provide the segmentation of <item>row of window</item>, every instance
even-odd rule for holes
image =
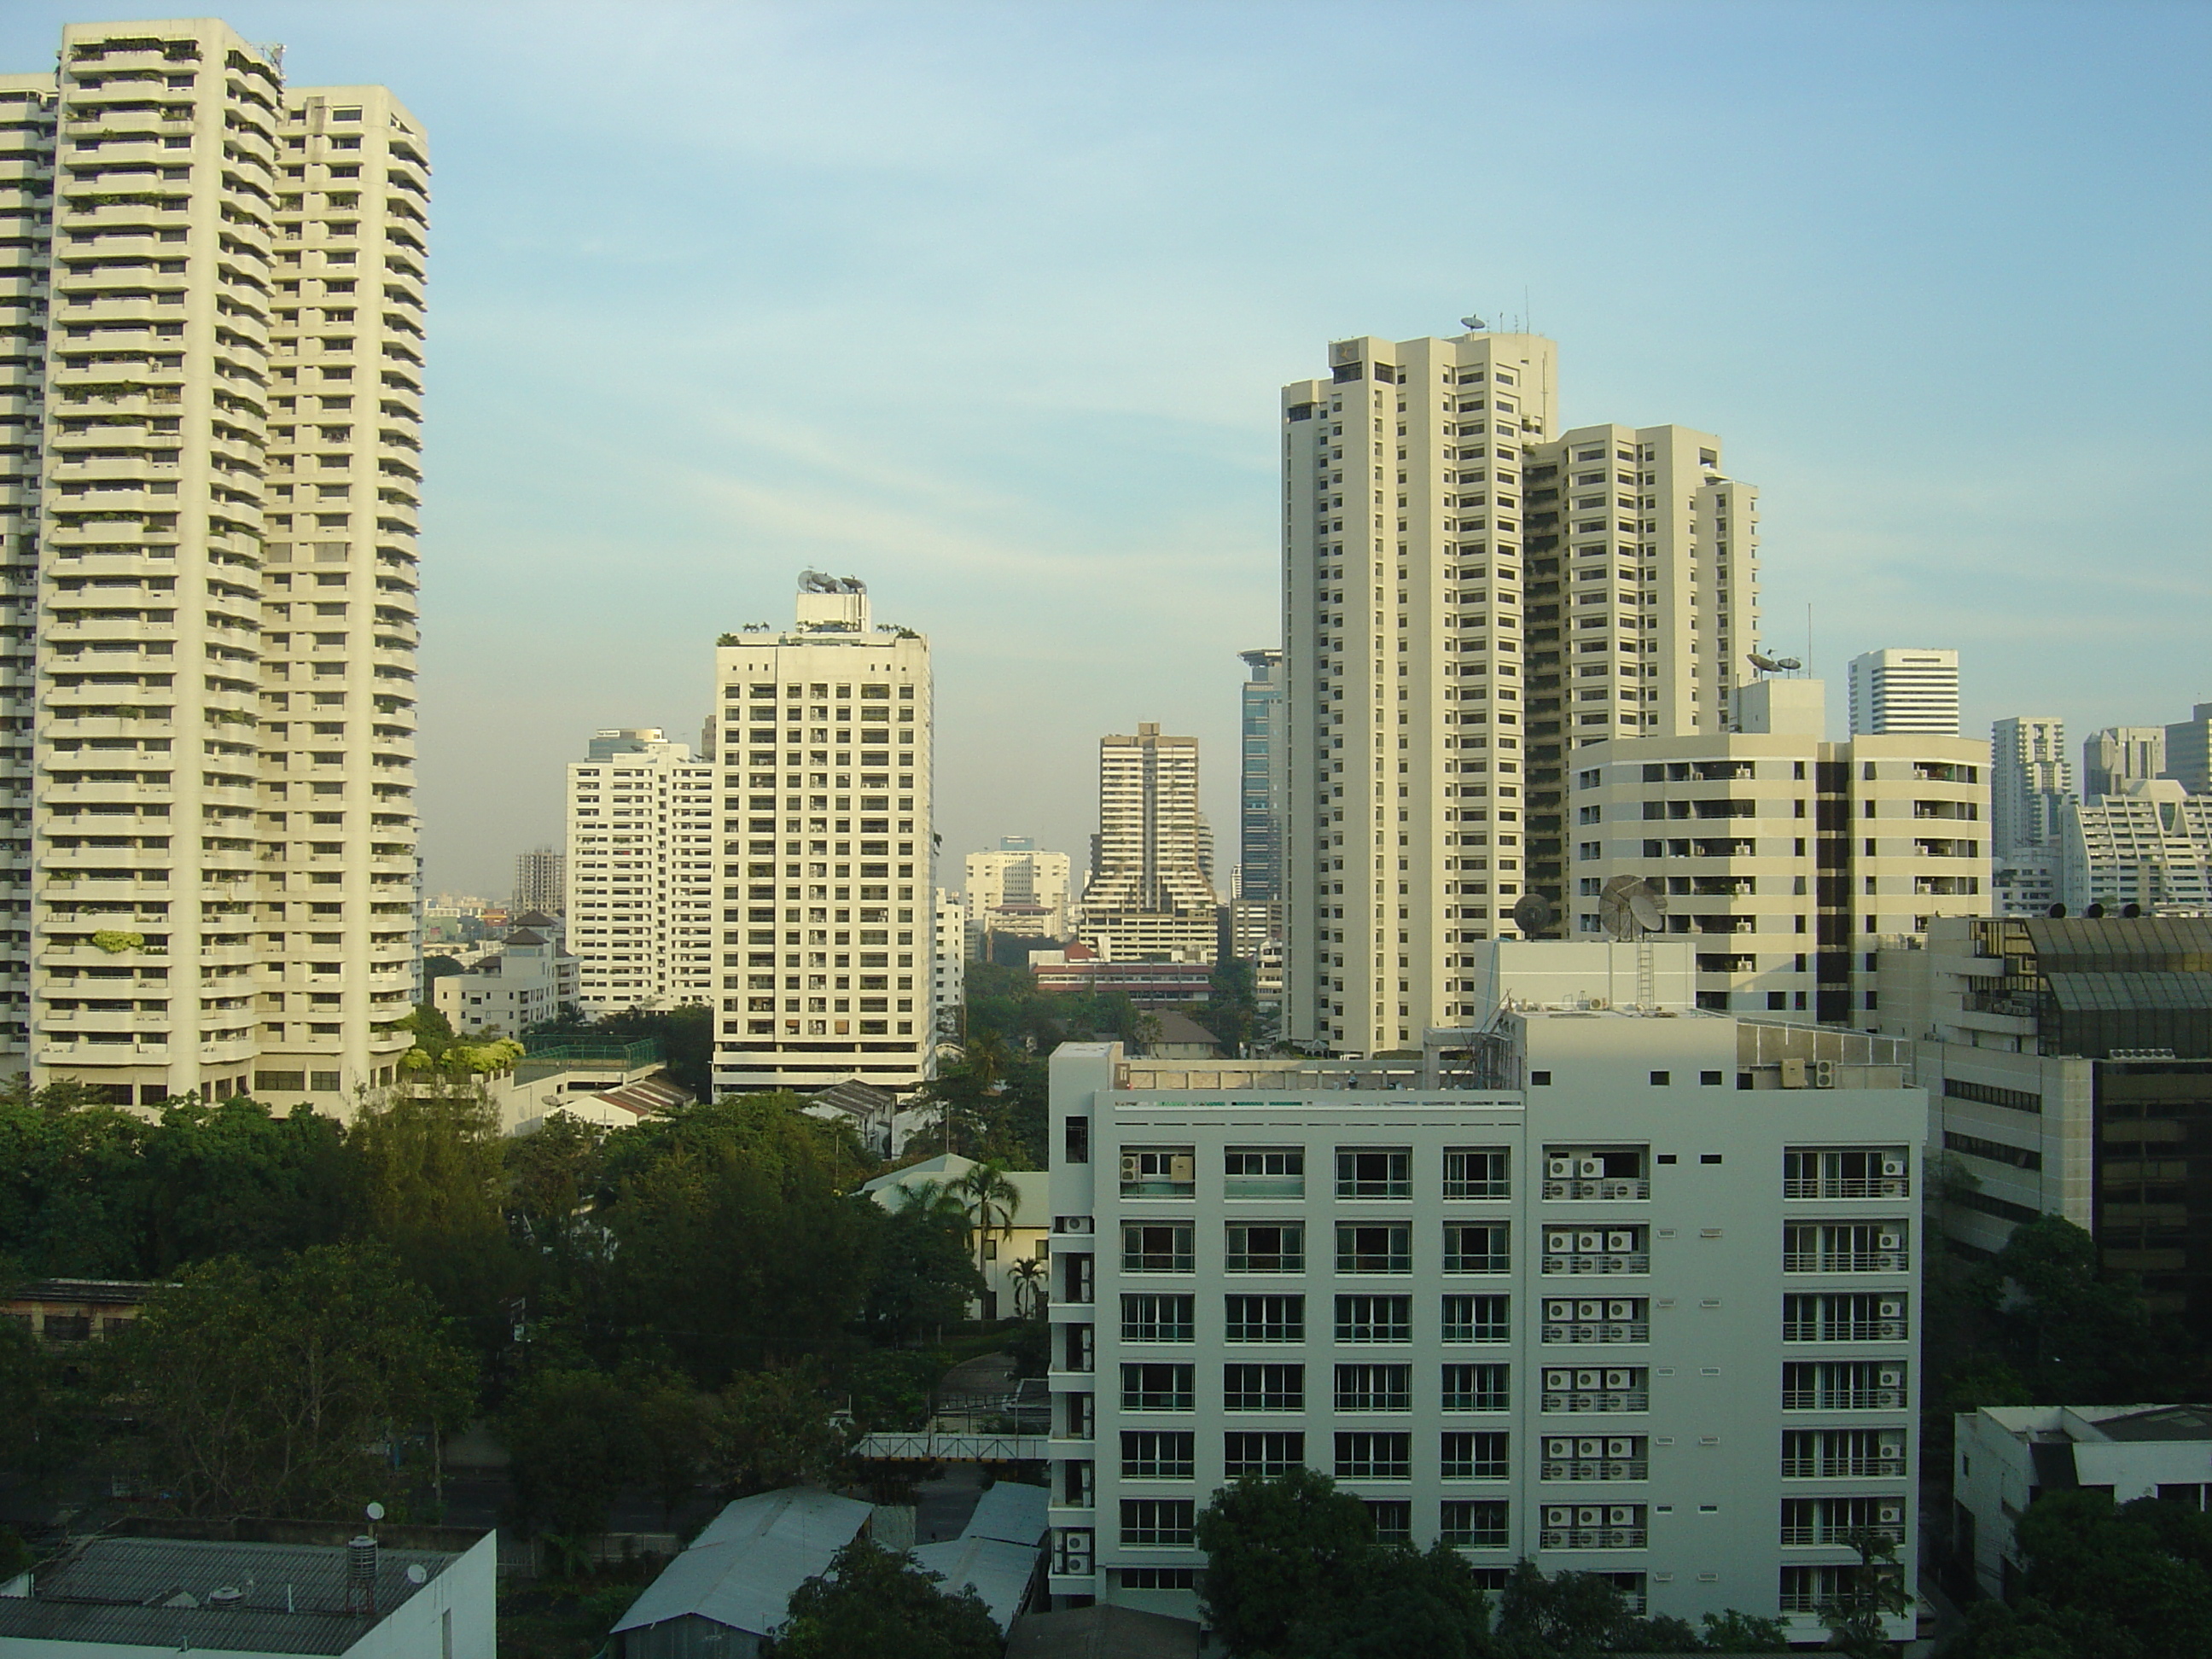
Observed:
[[[1782,1366],[1782,1407],[1787,1410],[1899,1409],[1908,1402],[1907,1370],[1903,1360],[1787,1362]],[[1647,1366],[1545,1365],[1539,1367],[1539,1409],[1547,1413],[1641,1412],[1649,1409],[1650,1371]],[[1223,1365],[1222,1409],[1233,1412],[1302,1412],[1306,1409],[1306,1366],[1303,1362],[1236,1363]],[[1342,1363],[1333,1367],[1334,1409],[1348,1412],[1410,1412],[1413,1407],[1413,1366],[1407,1363]],[[1125,1412],[1188,1412],[1196,1410],[1196,1365],[1186,1362],[1136,1361],[1120,1364],[1120,1403]],[[1510,1407],[1510,1367],[1503,1364],[1450,1363],[1440,1366],[1437,1407],[1445,1412],[1503,1412]]]
[[[1904,1429],[1857,1430],[1785,1431],[1782,1436],[1781,1474],[1789,1479],[1897,1477],[1906,1473],[1906,1436]],[[1650,1439],[1645,1436],[1611,1434],[1542,1435],[1540,1438],[1539,1478],[1547,1480],[1642,1480],[1649,1476]],[[1196,1434],[1191,1430],[1123,1430],[1119,1436],[1120,1472],[1124,1480],[1186,1480],[1196,1479]],[[1223,1479],[1249,1474],[1270,1478],[1305,1462],[1306,1436],[1303,1431],[1231,1431],[1223,1435]],[[1502,1431],[1444,1431],[1439,1437],[1439,1469],[1443,1479],[1504,1479],[1509,1477],[1510,1437]],[[1086,1502],[1091,1464],[1073,1461],[1063,1466],[1069,1473],[1066,1502]]]
[[[1790,1293],[1782,1298],[1784,1341],[1900,1340],[1909,1335],[1907,1297],[1901,1292]],[[1644,1297],[1542,1297],[1540,1340],[1564,1343],[1648,1340],[1650,1301]],[[1267,1296],[1231,1295],[1224,1298],[1224,1340],[1237,1343],[1302,1343],[1307,1337],[1305,1296],[1296,1292]],[[1334,1298],[1334,1339],[1340,1343],[1407,1344],[1413,1340],[1413,1297],[1404,1294],[1338,1294]],[[1196,1340],[1196,1296],[1183,1292],[1124,1292],[1120,1298],[1120,1334],[1124,1342],[1186,1343]],[[1502,1343],[1510,1340],[1510,1297],[1504,1295],[1446,1295],[1441,1298],[1441,1339],[1447,1343]]]
[[[1893,1497],[1784,1500],[1778,1532],[1783,1546],[1844,1546],[1871,1536],[1901,1542],[1905,1526],[1905,1498]],[[1547,1504],[1538,1506],[1538,1547],[1549,1550],[1648,1547],[1650,1507],[1643,1504]],[[1194,1541],[1195,1501],[1183,1498],[1145,1498],[1120,1500],[1120,1542],[1126,1547],[1189,1547]],[[1444,1499],[1439,1506],[1438,1540],[1452,1547],[1508,1548],[1510,1505],[1503,1499]],[[1388,1467],[1395,1449],[1369,1444],[1403,1437],[1338,1435],[1337,1475],[1348,1480],[1404,1479],[1404,1474],[1370,1474],[1367,1469]],[[1410,1504],[1403,1504],[1405,1525],[1410,1531]],[[1383,1532],[1382,1516],[1376,1516],[1378,1534]]]
[[[1784,1224],[1782,1267],[1785,1273],[1894,1272],[1911,1267],[1907,1224],[1903,1219],[1861,1222],[1805,1221]],[[1547,1274],[1644,1273],[1650,1270],[1650,1227],[1643,1225],[1575,1226],[1547,1222],[1538,1228],[1541,1271]],[[1300,1274],[1307,1270],[1306,1224],[1301,1221],[1226,1222],[1223,1271],[1231,1273]],[[1334,1224],[1335,1271],[1348,1274],[1405,1274],[1413,1271],[1413,1227],[1409,1223],[1339,1221]],[[1121,1225],[1121,1270],[1127,1273],[1193,1273],[1196,1270],[1195,1226],[1193,1223],[1124,1221]],[[1510,1271],[1510,1224],[1504,1222],[1443,1223],[1440,1271],[1448,1273],[1502,1273]]]
[[[1189,1480],[1194,1478],[1194,1434],[1187,1431],[1128,1431],[1121,1434],[1121,1473],[1124,1479]],[[1271,1478],[1304,1464],[1306,1437],[1302,1431],[1230,1432],[1224,1436],[1224,1479],[1251,1474]],[[1451,1431],[1441,1434],[1438,1468],[1445,1480],[1502,1480],[1509,1477],[1509,1436],[1501,1431]],[[1334,1435],[1337,1473],[1343,1474],[1347,1464],[1411,1466],[1411,1435],[1403,1431],[1348,1431]],[[1362,1479],[1410,1479],[1409,1474],[1361,1475]],[[1641,1436],[1632,1442],[1620,1437],[1623,1446],[1644,1444]]]

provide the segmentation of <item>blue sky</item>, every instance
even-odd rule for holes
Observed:
[[[284,41],[295,82],[386,82],[428,124],[435,168],[420,791],[430,883],[504,893],[517,849],[559,835],[561,769],[599,725],[661,724],[696,738],[720,630],[787,616],[794,574],[811,564],[868,580],[880,616],[932,635],[939,678],[939,824],[949,855],[1019,832],[1080,855],[1092,823],[1096,738],[1146,719],[1202,738],[1212,816],[1231,841],[1237,652],[1278,638],[1276,387],[1318,370],[1329,337],[1455,331],[1461,314],[1521,313],[1559,341],[1565,419],[1683,423],[1723,434],[1732,471],[1762,486],[1766,638],[1800,654],[1813,607],[1814,665],[1836,687],[1847,655],[1882,644],[1959,647],[1970,731],[2005,713],[2059,713],[2073,729],[2177,719],[2212,693],[2206,525],[2209,8],[2196,4],[235,4],[222,15],[251,39]],[[0,68],[44,68],[74,7],[16,0],[0,11]]]

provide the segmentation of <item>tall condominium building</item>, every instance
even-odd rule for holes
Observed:
[[[1996,857],[2006,858],[2031,849],[2054,848],[2062,838],[2064,808],[2073,797],[2070,759],[2066,748],[2063,721],[2057,717],[2008,717],[1992,723],[1990,840]]]
[[[2058,884],[2059,902],[2077,913],[2097,904],[2115,914],[2131,904],[2148,913],[2197,915],[2212,911],[2212,796],[2189,793],[2177,779],[2163,778],[2126,782],[2120,789],[2069,808],[2064,826]]]
[[[1242,752],[1239,866],[1237,896],[1247,900],[1278,902],[1283,896],[1282,844],[1287,779],[1284,752],[1284,654],[1279,649],[1266,648],[1240,653],[1249,676],[1240,690]]]
[[[0,679],[6,848],[0,875],[0,1058],[118,1103],[252,1093],[276,1105],[347,1109],[361,1089],[392,1083],[414,983],[417,922],[413,749],[428,160],[421,125],[382,87],[286,87],[276,58],[213,19],[65,27],[57,71],[0,76],[0,118],[15,161],[0,189],[15,250],[11,354],[0,360],[0,414],[15,463],[0,480],[0,595],[15,615]]]
[[[1109,960],[1212,963],[1218,952],[1218,902],[1209,872],[1211,839],[1199,810],[1199,755],[1195,738],[1162,735],[1157,724],[1141,723],[1134,735],[1107,735],[1100,744],[1100,827],[1091,879],[1084,890],[1078,937]]]
[[[1958,737],[1865,734],[1842,744],[1825,741],[1824,686],[1814,680],[1764,679],[1739,690],[1735,732],[1709,735],[1620,738],[1577,752],[1575,929],[1591,936],[1606,930],[1605,890],[1618,877],[1642,878],[1659,896],[1666,933],[1694,939],[1698,1006],[1798,1022],[1863,1024],[1879,1001],[1873,951],[1898,938],[1924,933],[1936,915],[1986,915],[1991,908],[1986,744]]]
[[[965,951],[969,957],[988,961],[994,937],[1061,940],[1073,937],[1072,863],[1067,854],[1037,848],[1031,836],[1004,836],[996,850],[967,854],[964,863]]]
[[[2212,703],[2195,703],[2189,720],[2166,725],[2165,731],[2165,765],[2160,775],[2180,781],[2191,794],[2212,795]]]
[[[962,1035],[962,1013],[964,999],[964,973],[967,957],[967,931],[963,896],[945,887],[934,890],[933,949],[931,968],[931,1031],[939,1042],[957,1041]]]
[[[1511,932],[1515,904],[1531,891],[1565,905],[1565,780],[1577,747],[1626,735],[1720,731],[1739,659],[1756,646],[1756,490],[1723,474],[1718,438],[1676,426],[1559,428],[1554,343],[1534,335],[1474,334],[1395,343],[1366,337],[1330,345],[1330,377],[1285,387],[1286,1036],[1352,1052],[1407,1046],[1441,1017],[1465,946]]]
[[[801,576],[793,629],[723,635],[716,654],[723,839],[715,872],[720,897],[721,984],[714,1062],[717,1091],[814,1090],[851,1079],[896,1092],[912,1089],[931,1074],[934,866],[931,822],[932,688],[928,641],[908,629],[873,624],[865,585],[809,571]]]
[[[1853,735],[1913,734],[1956,737],[1960,732],[1958,653],[1954,650],[1889,648],[1867,653],[1851,659],[1849,667],[1850,730]]]
[[[1928,1109],[1901,1042],[1851,1032],[1770,1027],[1684,1007],[1597,1008],[1613,966],[1597,946],[1581,994],[1562,1000],[1519,996],[1487,1030],[1442,1031],[1425,1052],[1396,1058],[1197,1062],[1133,1059],[1116,1044],[1064,1044],[1051,1060],[1051,1594],[1192,1617],[1203,1561],[1193,1526],[1218,1488],[1241,1475],[1314,1467],[1366,1505],[1382,1537],[1457,1549],[1493,1587],[1519,1562],[1605,1575],[1642,1611],[1692,1620],[1729,1607],[1789,1621],[1793,1640],[1817,1639],[1861,1528],[1889,1535],[1913,1559],[1918,1155]],[[1498,955],[1575,946],[1492,943]],[[1911,1613],[1887,1621],[1890,1639],[1911,1634]]]
[[[2083,745],[2081,799],[2091,804],[2106,795],[2124,793],[2129,783],[2151,781],[2166,774],[2166,728],[2156,726],[2118,726],[2101,729],[2087,738]]]
[[[566,913],[566,854],[549,847],[532,849],[517,855],[515,881],[511,907],[517,915],[535,910],[554,916]]]
[[[655,1010],[713,1002],[715,982],[716,772],[712,763],[693,758],[687,744],[667,741],[656,728],[640,728],[633,742],[603,749],[601,734],[590,741],[593,758],[568,765],[567,823],[567,946],[577,959],[579,1006],[592,1018],[629,1008]]]

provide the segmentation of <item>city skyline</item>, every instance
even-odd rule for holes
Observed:
[[[881,13],[748,7],[547,10],[519,38],[506,8],[257,4],[230,14],[247,39],[286,41],[292,79],[390,83],[440,137],[441,268],[433,288],[421,771],[428,884],[503,891],[515,854],[558,833],[562,770],[579,738],[602,726],[658,723],[688,735],[712,699],[700,647],[722,629],[779,616],[792,574],[807,565],[865,576],[890,617],[933,636],[940,665],[940,826],[949,848],[988,847],[1008,831],[1078,848],[1092,818],[1091,744],[1143,719],[1200,738],[1215,826],[1234,822],[1237,653],[1272,640],[1278,614],[1273,391],[1330,338],[1448,334],[1461,314],[1518,312],[1557,340],[1580,408],[1728,433],[1732,465],[1762,483],[1768,639],[1798,656],[1815,605],[1812,669],[1838,685],[1850,655],[1908,638],[1961,650],[1967,732],[2026,708],[2061,713],[2073,730],[2179,719],[2203,695],[2183,646],[2206,598],[2183,459],[2203,444],[2204,331],[2182,284],[2202,263],[2202,114],[2186,76],[2209,24],[2188,9],[1370,9],[1356,33],[1322,9],[1279,9],[1263,39],[1237,9],[1039,11],[1012,28],[959,8]],[[2126,428],[2016,418],[2050,396],[2088,306]],[[1423,226],[1301,268],[1282,256],[1323,201],[1357,184],[1375,214]],[[33,0],[0,20],[6,62],[34,68],[82,9]],[[621,156],[604,152],[596,118],[543,96],[548,84],[588,84],[637,112]],[[1356,89],[1303,141],[1279,117],[1321,84]],[[1460,94],[1479,48],[1497,118],[1473,131]],[[620,668],[618,697],[570,671],[586,659]]]

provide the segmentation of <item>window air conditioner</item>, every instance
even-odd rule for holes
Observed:
[[[1549,1527],[1562,1528],[1573,1525],[1574,1511],[1571,1506],[1551,1505],[1545,1509],[1545,1524]]]
[[[1546,1249],[1548,1253],[1560,1255],[1571,1253],[1574,1249],[1575,1235],[1569,1233],[1548,1233],[1546,1237]]]
[[[1571,1389],[1574,1385],[1574,1372],[1565,1370],[1547,1370],[1544,1373],[1544,1388],[1549,1390],[1562,1391]]]
[[[1627,1321],[1635,1317],[1635,1304],[1631,1299],[1616,1299],[1607,1302],[1607,1318],[1616,1321]]]
[[[1548,1458],[1566,1459],[1574,1456],[1575,1443],[1571,1439],[1554,1437],[1546,1439],[1546,1455]]]
[[[1607,1513],[1608,1524],[1617,1527],[1633,1526],[1635,1512],[1632,1505],[1613,1505],[1609,1507]]]
[[[1885,1503],[1877,1506],[1876,1514],[1878,1522],[1886,1525],[1900,1524],[1903,1519],[1903,1505],[1893,1503]]]
[[[1575,1386],[1581,1389],[1595,1389],[1602,1386],[1603,1372],[1598,1369],[1577,1370],[1574,1374]]]
[[[1907,1174],[1907,1161],[1903,1155],[1885,1155],[1881,1161],[1881,1175],[1888,1178],[1900,1178]]]
[[[1888,1298],[1881,1300],[1876,1304],[1878,1318],[1887,1320],[1894,1320],[1901,1318],[1904,1313],[1904,1304],[1901,1299]]]
[[[1603,1442],[1598,1437],[1585,1437],[1577,1442],[1578,1455],[1588,1458],[1595,1458],[1601,1455]]]
[[[1631,1437],[1612,1437],[1606,1442],[1606,1452],[1608,1458],[1625,1459],[1633,1456],[1634,1443]]]
[[[1596,1231],[1586,1231],[1576,1234],[1577,1248],[1582,1253],[1595,1253],[1602,1249],[1603,1234]]]
[[[1594,1528],[1603,1524],[1605,1510],[1601,1506],[1586,1505],[1578,1508],[1577,1511],[1577,1523],[1582,1527]]]
[[[1903,1244],[1903,1235],[1899,1231],[1881,1231],[1877,1236],[1877,1249],[1883,1250],[1893,1251],[1901,1249]]]

